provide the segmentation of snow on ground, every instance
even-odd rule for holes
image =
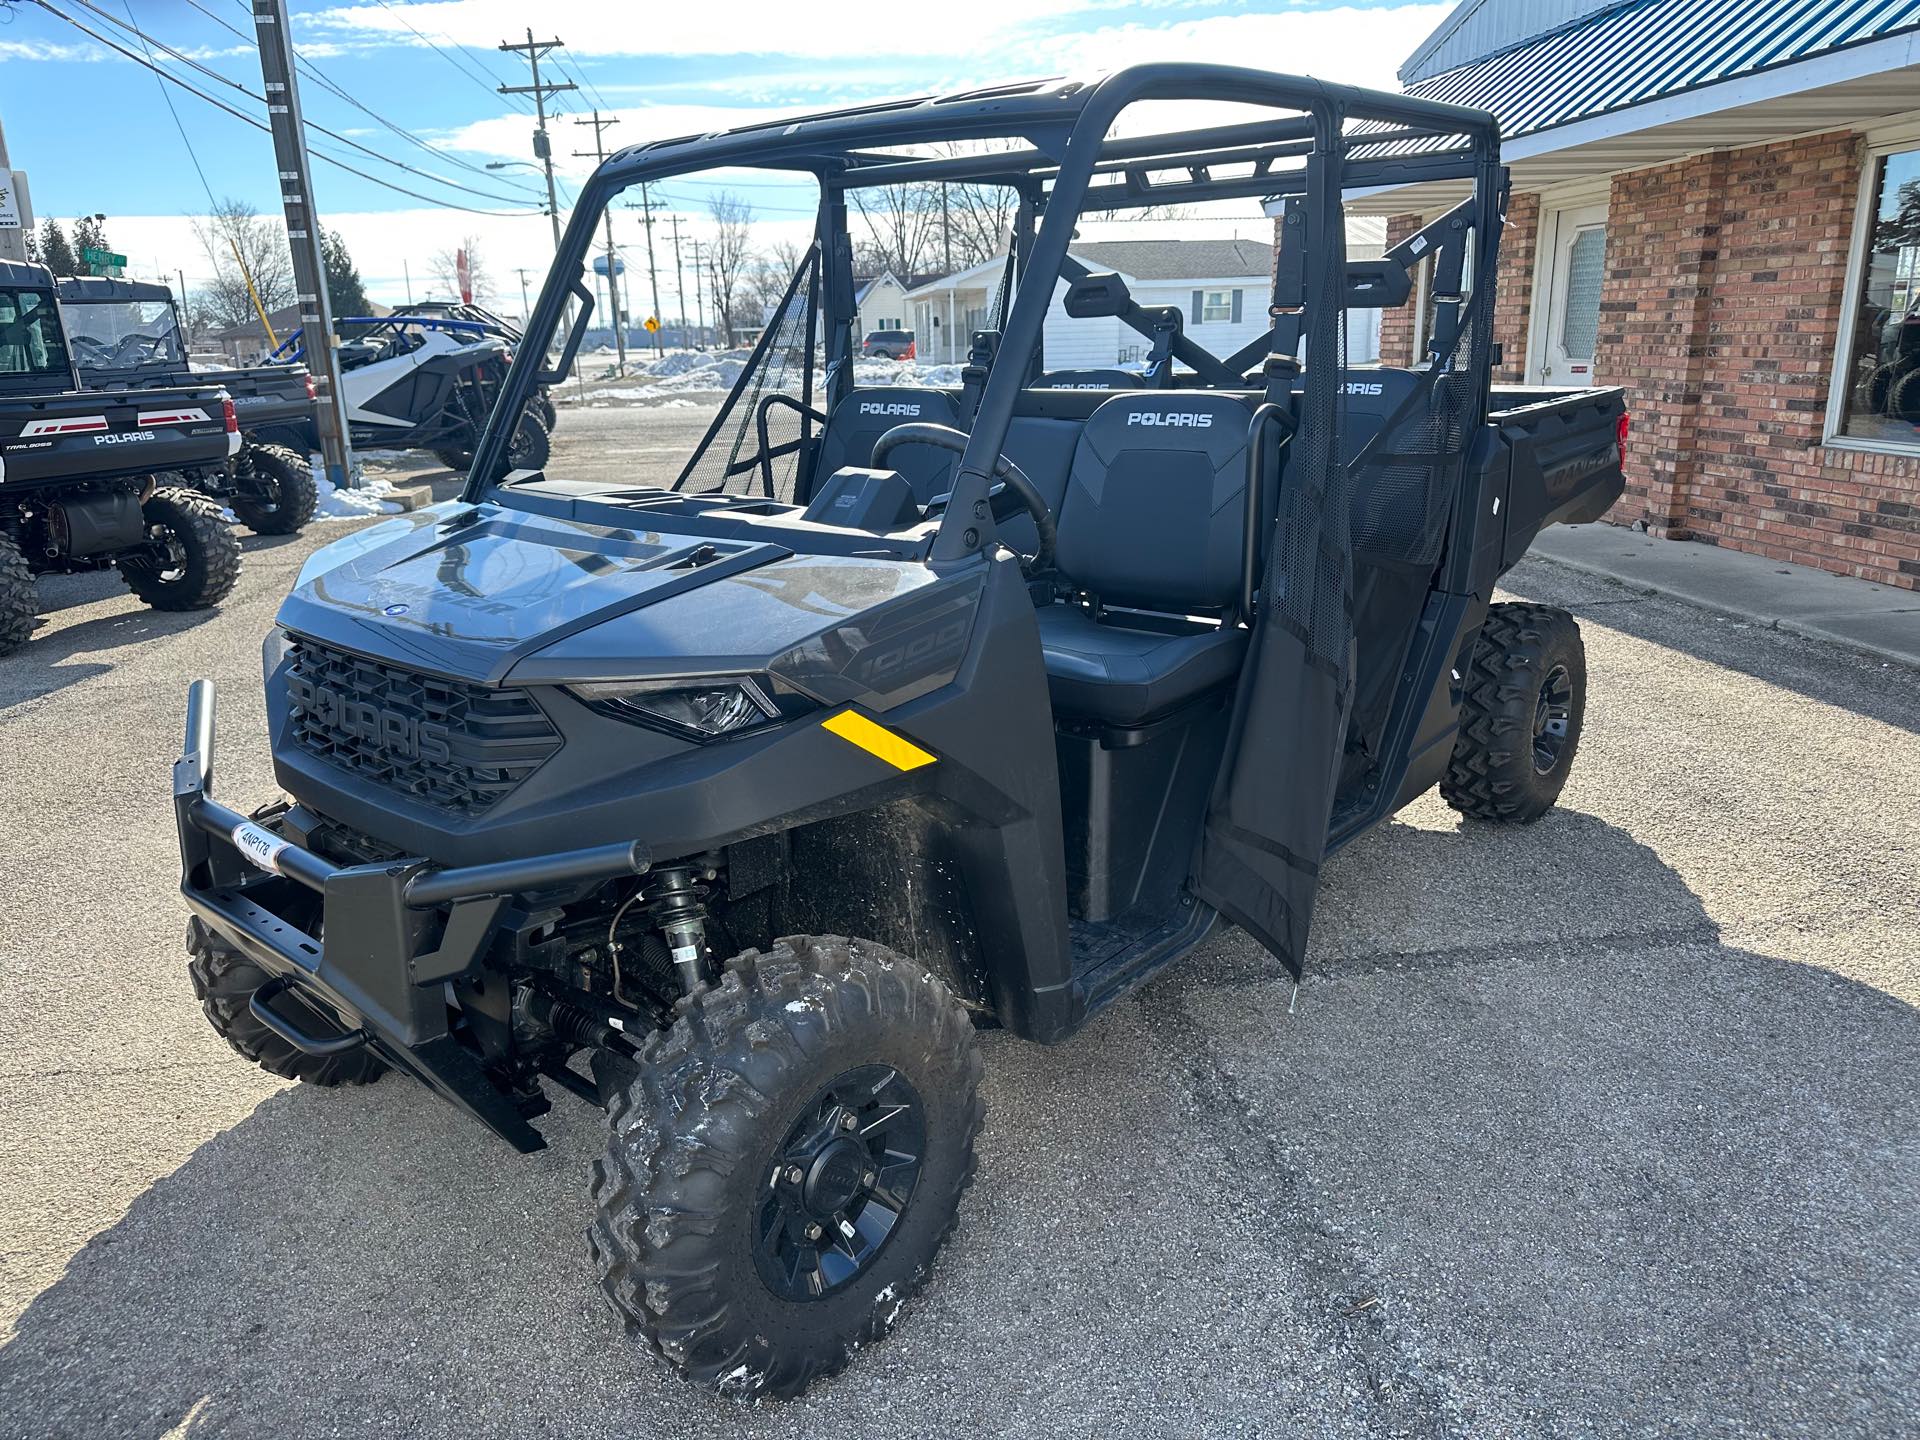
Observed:
[[[604,376],[599,381],[554,388],[554,398],[562,405],[584,405],[590,408],[617,405],[686,405],[715,402],[736,383],[751,352],[738,349],[712,352],[671,351],[660,357],[647,357],[631,361],[626,376]],[[862,387],[897,386],[956,387],[961,384],[962,365],[862,359],[855,362],[854,383]],[[815,373],[816,391],[824,385],[824,375]]]
[[[398,502],[388,498],[395,488],[384,478],[363,475],[362,485],[353,489],[343,489],[335,486],[327,477],[321,461],[315,455],[310,461],[319,496],[314,518],[321,520],[337,520],[360,519],[376,515],[398,513],[403,509]]]

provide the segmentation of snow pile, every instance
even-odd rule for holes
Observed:
[[[399,513],[402,508],[399,503],[386,497],[392,495],[394,487],[385,479],[366,477],[360,487],[353,489],[342,489],[333,485],[326,475],[322,464],[316,456],[311,462],[318,495],[315,518],[322,520],[345,520],[362,519],[377,515]]]
[[[854,383],[862,387],[895,386],[932,387],[957,387],[962,384],[961,374],[963,366],[959,364],[924,364],[916,361],[898,362],[875,360],[855,362]]]

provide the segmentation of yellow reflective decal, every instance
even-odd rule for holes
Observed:
[[[884,727],[850,709],[823,721],[823,728],[902,771],[908,771],[935,762],[937,757]]]

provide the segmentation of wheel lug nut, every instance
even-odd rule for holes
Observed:
[[[797,1166],[791,1166],[785,1172],[785,1178],[789,1184],[800,1184],[804,1177],[801,1168]]]
[[[841,1128],[845,1130],[852,1130],[856,1128],[858,1124],[857,1116],[850,1112],[842,1116],[841,1123]]]
[[[862,1184],[866,1187],[873,1187],[877,1177],[875,1172],[868,1171],[862,1175]]]
[[[817,1241],[822,1237],[823,1229],[819,1223],[809,1223],[805,1231],[806,1237],[811,1241]]]

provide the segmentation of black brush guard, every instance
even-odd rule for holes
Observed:
[[[526,1153],[545,1144],[513,1099],[493,1083],[477,1057],[450,1032],[447,983],[473,971],[514,895],[647,872],[651,861],[644,844],[632,842],[464,868],[440,868],[421,858],[340,867],[212,798],[215,699],[212,681],[201,679],[189,687],[184,751],[173,771],[174,802],[182,859],[182,893],[199,920],[271,977],[251,998],[253,1016],[295,1048],[320,1057],[367,1046]],[[285,917],[289,886],[303,887],[323,898],[322,939]],[[315,1035],[274,1006],[288,992],[336,1022],[333,1034]]]

